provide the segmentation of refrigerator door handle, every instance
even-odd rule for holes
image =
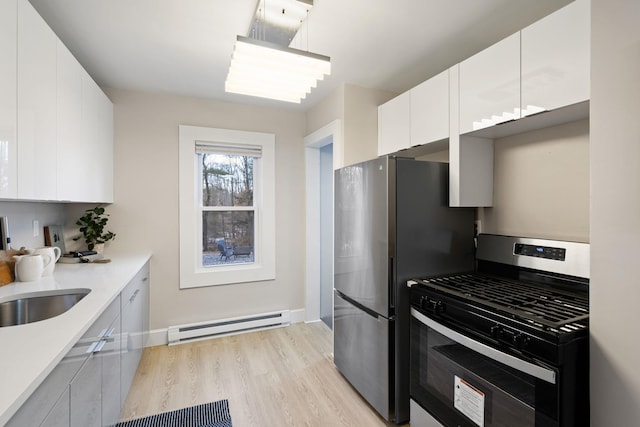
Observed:
[[[340,296],[340,297],[368,315],[374,318],[375,319],[379,319],[377,318],[382,317],[377,313],[369,308],[368,308],[349,297],[337,290],[334,291]]]
[[[389,261],[389,266],[388,270],[389,274],[388,281],[389,287],[388,285],[389,293],[389,307],[395,309],[395,293],[396,295],[395,289],[394,282],[395,284],[394,275],[394,258],[390,256]]]

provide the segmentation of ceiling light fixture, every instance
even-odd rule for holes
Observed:
[[[274,2],[280,13],[270,13],[261,0],[257,8],[255,22],[250,33],[262,33],[264,40],[248,37],[238,36],[232,57],[228,75],[225,84],[225,90],[229,92],[296,103],[300,103],[325,75],[330,75],[331,68],[330,57],[288,47],[281,43],[290,43],[303,20],[300,13],[300,3],[304,3],[307,14],[311,1],[286,0],[297,5],[291,9],[290,15],[298,16],[299,24],[292,27],[292,20],[281,16],[287,14],[286,1],[281,0]]]

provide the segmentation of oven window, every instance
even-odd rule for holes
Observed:
[[[446,426],[451,425],[465,427],[527,427],[554,426],[558,424],[548,414],[556,413],[556,386],[550,384],[489,358],[450,339],[428,327],[416,319],[412,318],[411,363],[411,397]]]

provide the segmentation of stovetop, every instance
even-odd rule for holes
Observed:
[[[496,310],[506,316],[515,319],[528,323],[534,327],[560,334],[588,328],[589,309],[588,294],[580,292],[573,292],[475,272],[422,279],[415,279],[416,282],[440,294],[447,295],[462,302],[476,304],[491,310]]]
[[[477,266],[475,272],[464,272],[425,278],[412,278],[411,299],[412,308],[444,325],[503,349],[556,364],[562,363],[562,348],[569,343],[588,340],[589,314],[588,288],[589,276],[589,245],[585,243],[568,242],[508,236],[479,234],[476,254]]]

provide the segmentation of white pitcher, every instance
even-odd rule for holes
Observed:
[[[43,259],[45,262],[47,257],[53,261],[45,264],[43,268],[42,277],[44,277],[52,275],[54,271],[56,262],[58,261],[61,255],[61,249],[57,247],[53,246],[54,247],[43,247],[37,248],[32,252],[35,254],[39,254],[43,256]]]
[[[29,282],[38,280],[42,277],[42,273],[45,267],[52,263],[52,258],[46,254],[45,256],[38,254],[32,254],[28,255],[13,256],[17,263],[15,265],[16,281]]]

